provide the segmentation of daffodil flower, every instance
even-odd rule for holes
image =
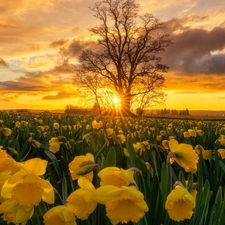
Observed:
[[[225,157],[225,149],[218,149],[217,151],[223,160]]]
[[[83,220],[87,219],[90,214],[94,211],[97,206],[97,202],[94,200],[94,196],[95,188],[91,182],[86,178],[84,177],[80,177],[78,180],[78,184],[80,187],[80,188],[71,193],[67,199],[67,206],[70,211],[78,218]]]
[[[56,224],[65,225],[76,225],[76,223],[75,216],[71,213],[66,205],[58,205],[60,206],[56,206],[47,211],[43,217],[45,225],[58,225]]]
[[[126,186],[118,187],[117,187],[113,185],[106,185],[100,187],[96,189],[94,197],[95,197],[96,201],[106,206],[106,210],[107,216],[110,220],[113,225],[115,225],[120,222],[123,223],[127,223],[130,221],[137,223],[145,214],[148,210],[148,206],[144,200],[144,195],[138,190],[133,186],[125,187]]]
[[[49,141],[49,150],[53,153],[55,154],[56,153],[60,150],[60,146],[61,142],[60,143],[58,137],[52,137]]]
[[[80,176],[84,176],[90,181],[92,181],[93,177],[93,170],[97,168],[97,163],[96,165],[94,161],[94,157],[92,154],[88,153],[85,155],[76,156],[69,164],[69,170],[71,174],[73,180],[77,180]]]
[[[194,198],[182,184],[178,183],[177,184],[175,187],[167,197],[166,204],[165,202],[165,207],[168,212],[169,216],[172,220],[177,221],[177,222],[182,221],[186,219],[190,219],[191,218],[193,213],[193,209],[195,208],[195,200]]]
[[[2,215],[3,220],[7,221],[7,224],[11,223],[23,225],[26,225],[27,221],[32,217],[34,210],[34,208],[27,208],[23,206],[22,206],[13,199],[9,199],[5,201],[0,205],[0,213],[3,213],[3,217]]]
[[[7,154],[6,150],[1,149],[4,147],[0,146],[0,172],[1,172],[5,171],[10,170],[10,169],[16,161],[9,155]]]
[[[202,155],[202,158],[205,160],[209,159],[211,155],[212,151],[210,150],[206,150],[200,145],[196,145],[195,147],[195,151],[198,155]]]
[[[47,164],[48,162],[39,158],[33,158],[21,164],[21,169],[10,177],[4,184],[1,191],[1,196],[6,199],[12,199],[18,204],[25,207],[26,209],[30,209],[39,204],[41,200],[45,201],[46,203],[53,204],[54,202],[54,190],[51,184],[46,180],[40,177],[42,175],[45,173]]]
[[[193,149],[193,148],[191,145],[182,143],[183,144],[178,144],[177,140],[173,139],[172,138],[169,142],[169,146],[171,151],[168,155],[167,157],[171,164],[175,161],[187,172],[191,172],[193,173],[197,172],[198,155],[197,154]]]
[[[100,184],[101,186],[106,185],[113,185],[119,187],[125,186],[129,186],[131,183],[135,183],[134,176],[134,172],[131,170],[126,170],[116,167],[107,167],[103,169],[98,173],[98,175],[101,179]]]

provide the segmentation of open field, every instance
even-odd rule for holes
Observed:
[[[13,224],[51,225],[60,219],[60,224],[70,224],[87,225],[104,224],[108,225],[126,223],[130,225],[223,225],[225,209],[224,193],[225,171],[225,122],[219,118],[207,120],[202,117],[191,116],[187,119],[181,117],[175,118],[135,118],[109,117],[89,115],[69,115],[57,113],[26,113],[0,112],[0,179],[1,199],[0,212],[2,216],[0,224],[5,225],[7,221]]]

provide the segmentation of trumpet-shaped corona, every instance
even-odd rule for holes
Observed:
[[[60,206],[56,206],[47,211],[43,217],[45,225],[76,225],[76,222],[75,217],[69,210],[67,206],[63,205],[58,205]]]
[[[197,170],[198,157],[197,153],[193,150],[192,146],[188,144],[178,144],[177,140],[173,139],[172,138],[169,142],[169,145],[171,152],[169,153],[167,158],[168,158],[171,164],[175,161],[182,167],[183,167],[186,172],[190,172],[195,173]]]
[[[130,221],[137,223],[144,215],[148,210],[148,207],[144,200],[144,195],[138,190],[133,186],[125,187],[126,186],[118,187],[111,185],[106,185],[96,189],[95,198],[98,202],[105,205],[106,209],[107,215],[113,225],[114,225],[120,222],[123,223],[127,223]]]
[[[166,204],[165,202],[165,207],[168,212],[169,216],[172,220],[177,221],[177,222],[182,221],[186,219],[190,219],[191,218],[193,213],[193,209],[195,208],[195,201],[194,197],[190,194],[186,188],[179,184],[171,191],[171,192],[167,197]]]

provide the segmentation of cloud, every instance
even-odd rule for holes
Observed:
[[[18,99],[19,95],[20,94],[14,93],[7,93],[5,94],[0,96],[0,101],[9,102],[13,102]]]
[[[80,92],[65,92],[61,91],[59,92],[55,95],[48,95],[43,97],[43,100],[56,100],[61,99],[74,98],[78,98],[82,96],[78,93]]]
[[[16,92],[20,93],[33,94],[35,95],[43,93],[54,92],[56,91],[60,93],[65,93],[61,91],[62,89],[67,90],[68,94],[70,92],[76,95],[76,93],[74,93],[73,76],[75,72],[74,65],[70,64],[66,60],[60,63],[59,63],[52,69],[45,71],[34,72],[22,71],[13,71],[16,73],[25,74],[13,80],[4,81],[0,82],[0,92],[3,93],[12,92],[16,93]],[[57,96],[59,97],[63,95]]]
[[[48,45],[53,48],[57,48],[62,46],[66,44],[68,41],[67,39],[59,39],[61,40],[54,41]]]
[[[60,53],[65,56],[72,57],[78,57],[82,52],[83,51],[88,48],[92,47],[94,43],[93,41],[88,41],[90,40],[84,41],[86,40],[73,39],[68,45],[68,46],[61,48]]]
[[[72,64],[67,61],[69,60],[64,60],[63,62],[58,65],[56,65],[52,71],[53,73],[62,74],[75,74],[75,65]]]
[[[31,92],[39,91],[45,89],[45,87],[41,85],[36,85],[34,84],[32,85],[21,82],[15,81],[6,81],[4,82],[0,82],[0,90],[18,91],[24,91],[22,92],[33,91]]]
[[[25,12],[28,10],[37,8],[46,8],[47,6],[51,6],[51,3],[55,2],[52,0],[42,0],[36,1],[24,0],[17,1],[13,0],[8,0],[6,1],[1,1],[0,3],[0,7],[1,11],[6,12],[10,12],[14,14],[17,14]]]
[[[208,60],[206,63],[207,67],[207,69],[206,73],[211,74],[223,74],[224,76],[225,72],[225,52],[224,54],[220,54],[212,55]]]
[[[1,58],[0,59],[0,66],[8,68],[9,67],[7,63]]]
[[[196,94],[205,93],[202,91],[197,91],[193,90],[195,91],[177,91],[173,93],[175,94]]]
[[[173,70],[183,71],[183,72],[194,75],[202,73],[206,73],[225,74],[225,66],[222,65],[222,61],[224,60],[224,54],[214,54],[214,52],[218,52],[222,51],[225,47],[225,28],[221,27],[216,27],[210,31],[202,29],[190,29],[186,30],[181,33],[177,34],[172,34],[174,44],[167,48],[163,59],[166,64]]]

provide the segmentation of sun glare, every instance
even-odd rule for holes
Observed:
[[[120,99],[118,97],[114,96],[113,99],[114,104],[116,104],[120,103]]]

